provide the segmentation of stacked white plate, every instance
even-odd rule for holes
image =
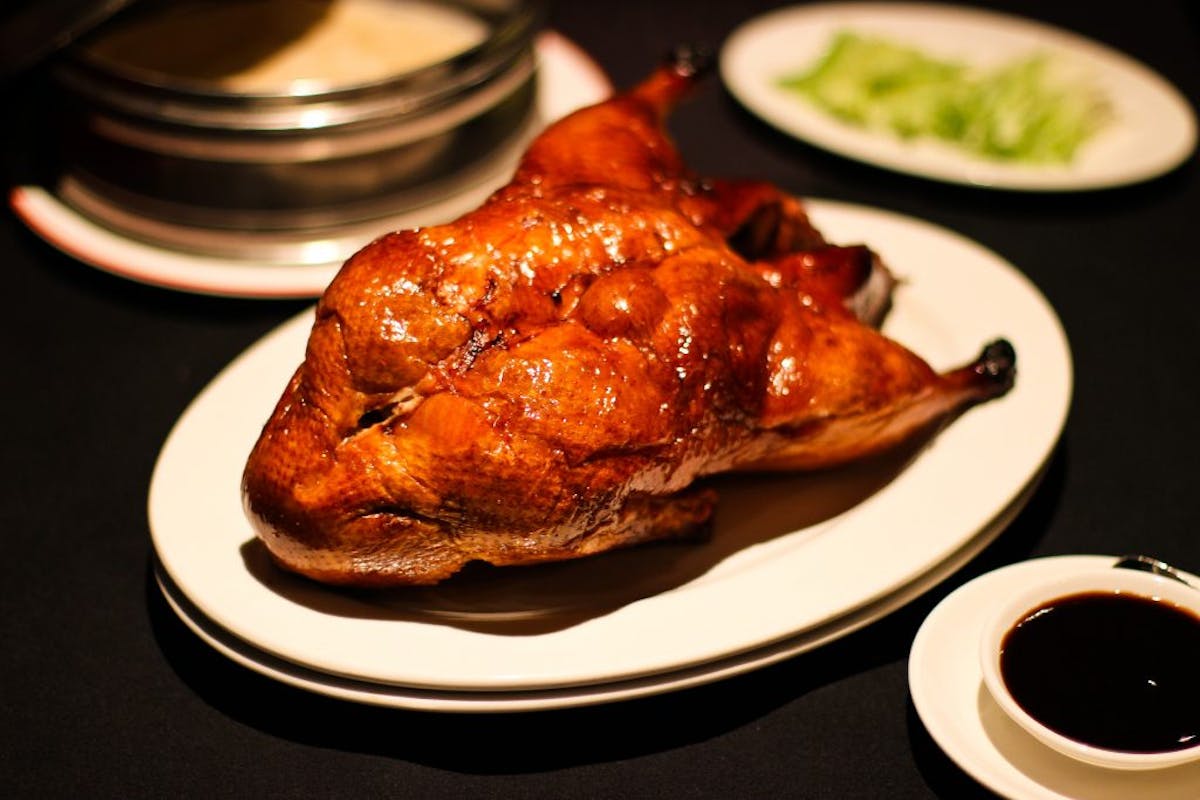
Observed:
[[[339,591],[286,575],[272,566],[242,513],[239,482],[246,457],[291,373],[302,359],[312,312],[303,313],[261,340],[226,368],[183,414],[163,447],[149,490],[149,518],[163,592],[184,621],[214,647],[249,668],[304,689],[359,702],[442,711],[518,711],[606,702],[683,688],[741,673],[818,646],[883,616],[947,577],[999,533],[1028,499],[1060,435],[1071,399],[1072,367],[1068,344],[1054,311],[1023,274],[990,251],[945,229],[889,212],[823,201],[808,203],[814,222],[834,242],[870,244],[903,280],[884,330],[942,370],[971,361],[986,341],[1008,337],[1019,355],[1016,387],[1006,396],[971,410],[932,439],[891,458],[816,475],[742,476],[717,483],[722,498],[711,539],[701,543],[653,546],[542,567],[473,570],[436,588],[368,593]]]

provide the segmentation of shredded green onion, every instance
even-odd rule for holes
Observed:
[[[902,138],[935,137],[989,159],[1035,163],[1066,163],[1073,159],[1079,147],[1111,119],[1111,108],[1105,96],[1094,85],[1061,74],[1046,54],[1036,53],[985,72],[974,70],[966,64],[933,58],[913,47],[878,37],[866,37],[849,30],[836,33],[827,51],[806,71],[781,77],[778,83],[847,123],[873,130],[887,130]]]

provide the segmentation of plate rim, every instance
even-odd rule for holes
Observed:
[[[693,688],[741,675],[814,650],[867,626],[910,603],[953,575],[996,539],[1025,506],[1042,479],[1040,475],[1033,479],[1019,498],[980,533],[942,563],[877,602],[851,612],[816,629],[750,651],[687,668],[627,680],[573,687],[491,692],[424,689],[345,678],[298,665],[262,651],[231,634],[206,617],[173,584],[157,557],[154,561],[154,578],[165,601],[186,627],[221,654],[252,671],[296,688],[351,702],[421,711],[464,713],[502,713],[539,711],[614,703]]]

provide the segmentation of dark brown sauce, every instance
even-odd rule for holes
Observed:
[[[1007,633],[1002,645],[1001,674],[1014,699],[1034,718],[1059,733],[1086,744],[1107,749],[1143,753],[1175,751],[1200,744],[1200,617],[1169,603],[1123,594],[1097,592],[1071,595],[1046,604],[1033,611]]]

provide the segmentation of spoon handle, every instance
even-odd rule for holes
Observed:
[[[1165,562],[1146,555],[1136,554],[1131,554],[1122,557],[1115,562],[1114,567],[1119,568],[1138,570],[1164,576],[1173,579],[1190,587],[1200,589],[1181,576],[1177,569]]]

